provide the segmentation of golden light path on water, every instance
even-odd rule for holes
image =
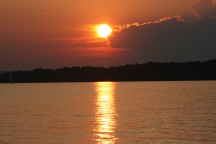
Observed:
[[[96,103],[96,123],[94,131],[96,132],[95,136],[95,140],[100,144],[114,144],[116,139],[115,135],[116,123],[116,117],[114,93],[115,93],[115,83],[111,82],[97,82],[96,85],[97,98]]]

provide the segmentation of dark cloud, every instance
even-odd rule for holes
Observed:
[[[111,47],[118,48],[128,48],[133,50],[134,54],[132,57],[133,61],[143,62],[150,61],[181,61],[198,60],[202,60],[216,58],[216,19],[211,19],[189,23],[184,22],[180,17],[173,17],[154,22],[142,24],[138,24],[125,27],[119,31],[114,32],[110,39],[110,43]]]
[[[196,17],[200,19],[195,22],[193,17],[180,16],[164,18],[160,20],[154,22],[150,22],[141,24],[138,23],[128,24],[122,26],[118,26],[113,34],[110,38],[110,46],[117,48],[126,48],[131,49],[135,52],[131,56],[131,61],[137,61],[141,62],[150,61],[179,61],[200,60],[204,60],[209,59],[216,58],[216,43],[215,39],[216,35],[216,6],[213,0],[201,0],[195,2],[192,6],[193,11],[195,11]],[[189,17],[192,20],[188,20]]]
[[[214,18],[216,15],[216,4],[215,6],[214,1],[210,0],[201,0],[197,2],[195,2],[192,6],[192,8],[195,12],[196,16],[199,16],[199,18],[204,19]]]

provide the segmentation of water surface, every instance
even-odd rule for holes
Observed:
[[[196,82],[109,82],[87,83],[63,83],[29,84],[0,84],[0,144],[61,144],[59,143],[70,144],[74,143],[79,144],[95,143],[98,144],[123,144],[128,143],[133,144],[137,143],[146,144],[216,144],[216,81],[198,81]]]

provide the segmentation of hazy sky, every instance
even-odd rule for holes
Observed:
[[[66,66],[81,66],[85,65],[96,66],[102,66],[121,65],[129,63],[143,63],[149,61],[176,61],[203,60],[216,58],[216,46],[215,41],[216,24],[215,20],[216,12],[216,8],[213,1],[209,0],[203,0],[199,1],[191,0],[102,0],[36,0],[0,0],[0,71],[5,70],[32,69],[41,67],[44,68],[58,68]],[[96,25],[103,23],[109,24],[116,30],[109,39],[103,39],[98,37],[95,30]],[[136,26],[132,24],[137,22]],[[168,19],[159,20],[163,18]]]

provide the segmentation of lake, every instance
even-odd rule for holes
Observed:
[[[216,81],[183,81],[181,82],[107,82],[85,83],[47,83],[25,84],[0,84],[0,144],[89,144],[93,143],[98,144],[170,144],[216,144]]]

